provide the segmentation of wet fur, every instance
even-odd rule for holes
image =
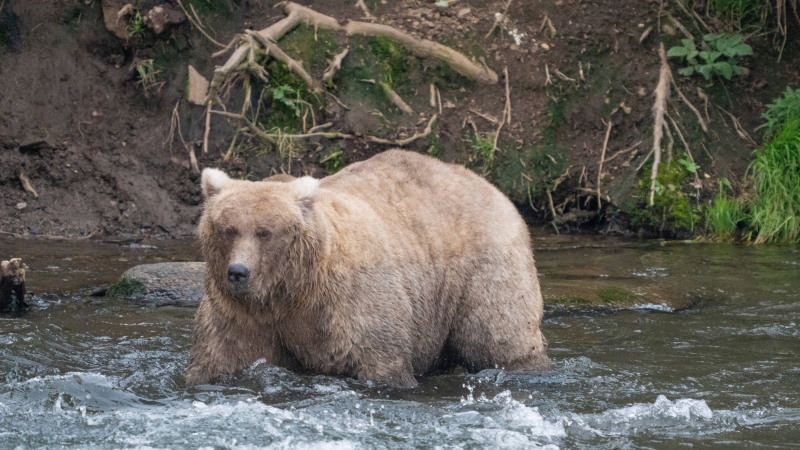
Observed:
[[[204,176],[205,208],[198,231],[207,265],[206,294],[198,310],[186,379],[188,385],[209,382],[219,375],[239,371],[262,357],[272,364],[324,374],[352,376],[398,387],[415,387],[415,376],[434,372],[456,361],[472,371],[495,367],[510,369],[547,369],[546,342],[539,329],[542,313],[542,301],[526,226],[513,205],[488,182],[466,169],[414,153],[392,150],[350,166],[311,189],[308,179],[250,182]],[[246,292],[238,293],[227,283],[227,266],[236,263],[246,264],[252,274]]]

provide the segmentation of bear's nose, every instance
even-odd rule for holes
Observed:
[[[248,280],[249,276],[249,271],[247,267],[242,264],[232,264],[228,269],[228,278],[229,282],[239,284],[244,283]]]

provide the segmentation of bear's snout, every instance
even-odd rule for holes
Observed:
[[[242,264],[231,264],[228,269],[228,280],[233,286],[237,290],[243,290],[246,286],[247,282],[249,278],[250,272],[248,268]]]

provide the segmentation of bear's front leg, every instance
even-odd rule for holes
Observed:
[[[188,365],[185,372],[186,386],[193,386],[209,382],[221,375],[233,373],[245,369],[261,358],[266,359],[267,364],[280,365],[286,362],[275,330],[267,325],[266,321],[261,322],[238,306],[224,303],[207,295],[203,298],[196,313],[193,336]]]

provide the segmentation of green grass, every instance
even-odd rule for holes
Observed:
[[[755,198],[750,204],[750,217],[749,226],[755,234],[755,243],[778,242],[793,243],[800,242],[800,118],[788,117],[780,131],[771,138],[759,149],[754,152],[755,158],[749,169],[755,188]]]
[[[777,133],[782,128],[788,117],[800,118],[800,89],[793,90],[789,86],[782,97],[778,98],[772,103],[767,106],[767,111],[761,116],[766,122],[758,128],[766,130],[765,134],[769,137]]]
[[[773,10],[772,0],[708,0],[708,10],[711,15],[719,20],[730,29],[736,30],[749,29],[760,29],[767,25],[766,15]]]
[[[704,212],[704,218],[707,230],[710,236],[711,240],[721,242],[728,242],[736,240],[739,229],[739,225],[748,219],[744,204],[740,199],[728,196],[726,190],[731,189],[731,185],[727,179],[720,180],[719,191],[712,201],[711,205],[707,206]]]
[[[472,134],[464,138],[470,150],[470,162],[469,166],[482,175],[487,175],[491,170],[494,163],[494,135],[491,133],[481,133],[477,134]]]

